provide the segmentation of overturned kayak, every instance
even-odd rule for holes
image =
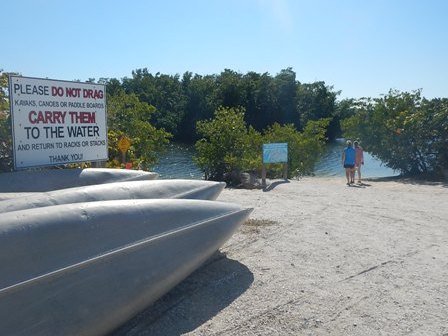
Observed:
[[[162,180],[142,181],[120,182],[64,189],[40,193],[36,193],[7,200],[0,202],[0,213],[56,205],[75,203],[99,201],[112,200],[135,199],[192,199],[215,200],[219,195],[225,186],[225,182],[218,182],[198,180]]]
[[[247,218],[251,210],[232,204],[214,201],[194,200],[172,200],[134,200],[106,201],[50,206],[43,212],[41,208],[4,213],[0,219],[0,335],[102,335],[114,329],[153,302],[181,281],[197,268],[218,249]]]
[[[84,169],[53,169],[29,171],[20,171],[0,174],[0,192],[8,193],[23,192],[43,192],[74,187],[116,182],[125,181],[132,181],[153,180],[158,178],[158,174],[153,172],[149,172],[138,170],[117,169],[105,168],[86,168]]]
[[[18,198],[32,195],[37,193],[30,192],[26,192],[14,193],[15,192],[1,193],[0,191],[0,201],[8,200],[13,199],[18,199]]]

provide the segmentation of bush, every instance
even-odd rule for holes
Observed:
[[[215,111],[214,119],[197,122],[197,132],[202,138],[196,142],[196,153],[195,161],[204,174],[206,180],[214,180],[225,181],[232,184],[238,184],[240,172],[245,171],[256,172],[260,176],[262,165],[262,143],[287,142],[289,150],[288,177],[295,177],[312,172],[315,163],[323,149],[325,141],[324,135],[330,119],[309,122],[302,133],[298,132],[292,124],[283,126],[276,123],[268,128],[263,135],[251,127],[247,127],[244,121],[244,108],[228,108],[220,107]],[[282,176],[282,164],[270,164],[268,168],[269,177],[275,178]]]
[[[276,123],[268,128],[265,132],[264,139],[264,143],[284,142],[288,143],[288,177],[299,177],[303,175],[311,174],[314,170],[314,166],[324,149],[325,143],[325,133],[331,119],[327,118],[316,121],[308,121],[302,133],[298,132],[292,124],[283,126]],[[280,177],[282,173],[282,169],[280,164],[269,165],[272,177]]]
[[[0,172],[4,172],[11,171],[13,167],[12,147],[11,124],[9,110],[9,102],[7,97],[8,79],[8,74],[4,72],[0,68]]]
[[[230,182],[231,178],[229,174],[235,173],[241,169],[241,160],[244,156],[244,152],[248,149],[245,139],[248,132],[244,120],[244,110],[240,108],[229,108],[219,107],[215,112],[213,120],[197,121],[197,133],[204,138],[197,141],[195,145],[197,152],[195,161],[199,167],[204,173],[205,179],[221,181],[226,180]]]
[[[108,128],[109,160],[107,164],[108,167],[123,167],[121,160],[121,153],[118,149],[117,143],[121,136],[127,136],[130,140],[131,146],[126,154],[127,161],[132,163],[134,167],[140,167],[148,171],[157,161],[157,154],[163,151],[171,138],[171,134],[161,129],[157,129],[149,122],[155,110],[153,106],[139,100],[135,94],[126,94],[121,92],[116,95],[108,98]]]
[[[12,143],[10,118],[9,113],[0,111],[0,172],[4,172],[13,171]]]
[[[343,121],[342,126],[345,136],[362,139],[364,149],[385,163],[389,167],[399,171],[405,175],[434,175],[441,176],[448,168],[448,108],[448,99],[437,99],[429,100],[422,98],[419,90],[411,93],[395,91],[391,91],[383,98],[358,102],[358,112],[353,116]]]

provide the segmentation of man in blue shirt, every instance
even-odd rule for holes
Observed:
[[[355,164],[356,152],[352,145],[352,143],[349,139],[347,142],[347,146],[344,150],[342,154],[342,160],[343,166],[345,169],[347,181],[347,185],[349,185],[354,182],[355,168],[354,170]]]

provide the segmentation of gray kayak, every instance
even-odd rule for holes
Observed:
[[[56,205],[75,203],[111,200],[136,199],[164,199],[168,198],[179,199],[192,199],[215,200],[226,185],[224,182],[218,182],[198,180],[188,180],[174,179],[172,180],[161,180],[139,181],[109,183],[82,187],[64,189],[40,193],[34,193],[11,199],[0,202],[0,213]]]
[[[19,192],[21,193],[10,192],[4,193],[0,192],[0,201],[8,200],[12,199],[21,198],[19,197],[29,196],[38,193],[28,192]]]
[[[194,271],[220,247],[247,218],[251,210],[232,204],[214,201],[196,200],[159,199],[155,200],[121,200],[59,205],[42,208],[8,212],[0,216],[0,335],[103,335],[113,330],[152,303]]]
[[[4,193],[37,192],[43,192],[74,187],[125,181],[133,181],[152,180],[157,179],[159,175],[153,172],[148,172],[140,170],[115,169],[107,168],[91,168],[79,169],[54,169],[38,170],[20,171],[0,174],[0,192]]]

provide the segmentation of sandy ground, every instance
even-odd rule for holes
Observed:
[[[343,178],[306,178],[299,181],[274,181],[267,190],[225,189],[218,200],[237,203],[254,208],[250,221],[243,226],[208,263],[194,273],[160,300],[115,332],[113,336],[154,335],[425,335],[448,335],[448,185],[388,180],[368,180],[362,186],[347,187]]]

